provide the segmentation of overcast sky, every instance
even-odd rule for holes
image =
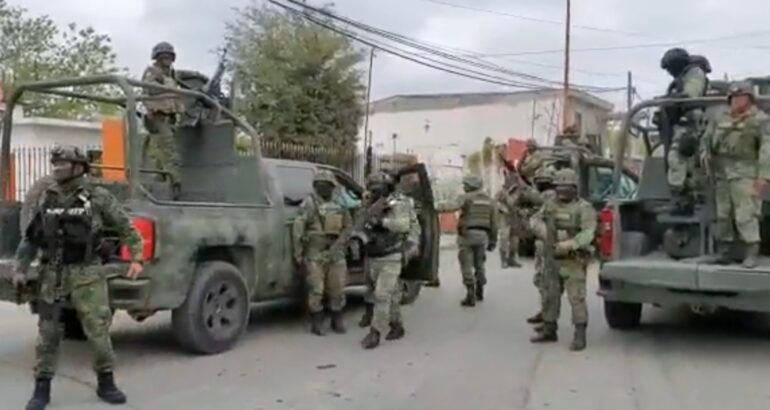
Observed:
[[[633,71],[638,92],[646,99],[664,91],[669,80],[659,68],[660,55],[667,49],[666,45],[595,51],[579,51],[584,48],[632,46],[676,42],[692,52],[707,54],[714,69],[711,77],[759,75],[770,74],[770,29],[767,25],[770,0],[573,0],[573,81],[582,84],[611,87],[625,86],[627,70]],[[563,27],[565,0],[336,0],[336,12],[355,19],[438,45],[485,54],[514,53],[561,49],[563,45]],[[177,66],[211,73],[216,63],[215,48],[222,43],[225,23],[232,18],[234,8],[248,4],[253,0],[7,0],[12,4],[24,6],[35,14],[47,14],[60,23],[74,22],[89,25],[111,36],[121,64],[137,76],[149,61],[149,49],[158,41],[170,41],[178,48]],[[416,65],[381,53],[375,60],[373,98],[382,98],[393,94],[504,90],[509,88],[461,78]],[[560,81],[563,54],[555,52],[546,54],[530,54],[489,60],[511,69]],[[616,104],[624,104],[624,91],[600,95]],[[438,4],[434,1],[488,10],[479,12]],[[312,5],[325,4],[325,0],[307,0]],[[693,40],[724,38],[720,40],[693,42]],[[515,18],[504,14],[523,16],[530,19]]]

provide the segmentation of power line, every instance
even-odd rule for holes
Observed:
[[[674,42],[663,42],[617,46],[596,47],[572,49],[571,52],[611,51],[622,50],[647,48],[670,47],[680,46],[686,44],[697,44],[730,40],[740,38],[757,36],[770,34],[770,30],[763,30],[761,31],[747,32],[731,35],[716,37],[690,40],[686,40]],[[519,52],[499,53],[481,54],[480,57],[491,58],[496,58],[513,56],[537,55],[563,53],[564,49],[550,49],[552,50],[528,51]]]
[[[515,14],[505,12],[467,6],[438,0],[420,0],[423,1],[449,7],[482,13],[514,18],[527,21],[548,24],[559,25],[563,26],[565,23],[562,21],[552,20],[534,17]],[[613,29],[590,26],[582,25],[572,25],[572,27],[580,29],[600,32],[620,34],[637,37],[650,37],[643,34]]]
[[[478,58],[472,60],[438,49],[434,46],[426,45],[426,43],[407,36],[374,27],[336,14],[326,10],[311,6],[295,0],[285,0],[292,5],[353,27],[359,30],[385,38],[389,40],[408,47],[423,51],[436,56],[459,63],[466,64],[478,68],[525,79],[531,81],[541,82],[554,86],[560,85],[558,81],[550,80],[545,78],[511,70]],[[511,80],[456,66],[448,65],[454,69],[464,70],[476,75],[486,76],[499,81],[514,82]],[[615,91],[621,87],[614,88],[580,85],[575,86],[585,91],[596,92]],[[540,87],[536,84],[528,83],[523,83],[517,80],[517,86]],[[418,58],[424,58],[426,56],[398,49],[402,53],[406,53]],[[271,3],[276,4],[288,9],[296,10],[271,0]],[[437,64],[442,64],[442,62],[431,59],[427,60]],[[354,35],[348,31],[344,33],[349,36]],[[368,39],[369,43],[377,40]],[[385,47],[380,44],[379,48]]]

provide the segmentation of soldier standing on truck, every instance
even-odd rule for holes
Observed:
[[[144,149],[147,158],[156,168],[169,174],[175,194],[177,197],[181,181],[180,171],[181,161],[174,137],[179,120],[179,116],[184,110],[184,106],[178,96],[170,95],[165,91],[145,89],[145,94],[157,98],[143,102],[148,112],[144,118],[144,124],[149,134]],[[152,48],[151,57],[155,62],[146,68],[141,81],[173,88],[178,87],[172,66],[175,60],[176,54],[173,46],[167,42],[160,42]],[[166,97],[156,97],[165,93]]]
[[[460,212],[457,241],[459,250],[458,256],[464,284],[467,290],[466,297],[461,301],[461,305],[467,307],[474,307],[477,301],[483,301],[486,282],[485,267],[487,251],[493,251],[496,246],[498,231],[496,217],[496,207],[494,201],[483,189],[483,181],[479,176],[469,175],[463,178],[463,188],[465,192],[453,204],[443,204],[437,207],[438,212]]]
[[[526,141],[526,150],[522,158],[518,168],[519,169],[519,173],[525,180],[531,181],[539,168],[543,165],[544,161],[543,154],[537,149],[539,148],[536,140],[531,138]]]
[[[90,185],[85,175],[90,167],[86,157],[77,147],[57,147],[52,151],[51,160],[55,182],[46,188],[32,209],[33,219],[25,231],[17,251],[15,273],[12,280],[18,288],[27,283],[27,272],[39,249],[43,252],[38,278],[39,284],[39,337],[36,349],[35,386],[33,395],[26,407],[27,410],[43,410],[50,401],[50,384],[56,370],[62,333],[59,315],[65,300],[69,300],[77,313],[86,335],[94,350],[94,366],[98,379],[97,395],[104,401],[113,404],[126,403],[126,397],[115,385],[113,377],[115,358],[109,333],[111,318],[106,277],[101,273],[102,263],[99,253],[100,239],[107,229],[114,230],[121,241],[130,248],[132,260],[127,274],[128,278],[136,279],[142,271],[142,239],[132,226],[129,218],[116,198],[102,188]]]
[[[675,199],[675,213],[682,214],[687,214],[692,212],[696,187],[695,176],[696,156],[699,149],[699,139],[704,127],[703,110],[697,107],[682,109],[674,107],[667,110],[668,123],[672,128],[671,144],[668,156],[668,182]],[[705,95],[707,88],[707,78],[700,60],[693,62],[688,52],[680,48],[672,48],[665,53],[661,60],[661,68],[665,70],[674,78],[667,91],[666,98],[697,98]]]
[[[374,295],[373,315],[370,331],[360,344],[366,349],[373,349],[379,346],[381,333],[390,328],[385,340],[396,340],[402,338],[405,334],[400,308],[400,298],[399,279],[405,260],[405,252],[412,227],[412,221],[416,219],[415,212],[408,198],[395,191],[395,179],[387,172],[375,172],[367,178],[368,198],[371,204],[382,203],[383,208],[367,222],[365,252],[369,259],[369,273],[371,282],[374,286]]]
[[[546,218],[553,218],[556,232],[555,243],[544,243],[543,247],[552,247],[555,260],[555,272],[544,272],[546,295],[543,314],[544,324],[536,336],[531,339],[532,343],[557,342],[557,324],[560,312],[562,294],[566,291],[572,310],[572,321],[575,327],[574,337],[570,349],[577,352],[586,348],[586,330],[588,319],[586,300],[586,276],[587,266],[593,251],[592,247],[597,223],[596,212],[591,204],[577,196],[578,181],[575,172],[567,168],[558,171],[554,178],[556,198],[547,201],[532,219],[531,223],[537,237],[544,241],[548,238]]]
[[[345,289],[347,273],[345,253],[331,254],[329,249],[342,231],[350,227],[352,223],[350,213],[335,200],[334,195],[336,184],[334,175],[329,171],[322,170],[316,173],[313,182],[314,193],[310,194],[303,202],[293,225],[294,251],[295,262],[307,276],[308,293],[308,306],[310,315],[311,333],[320,336],[326,335],[323,326],[324,311],[323,298],[327,297],[331,319],[331,328],[335,333],[342,334],[346,332],[342,317],[342,311],[346,303]]]
[[[717,234],[720,253],[713,263],[728,264],[732,262],[731,253],[737,234],[746,247],[742,265],[747,268],[756,268],[760,245],[759,217],[761,212],[762,196],[766,189],[770,178],[770,118],[754,105],[755,99],[752,84],[745,82],[737,82],[730,85],[727,99],[730,105],[730,110],[714,121],[706,134],[702,159],[704,167],[708,170],[714,181],[716,196]]]

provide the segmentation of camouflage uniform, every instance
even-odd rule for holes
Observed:
[[[523,216],[527,222],[525,225],[528,232],[532,231],[529,222],[534,215],[542,206],[546,202],[555,198],[555,193],[552,186],[555,168],[549,165],[541,168],[534,179],[536,185],[540,187],[543,191],[539,191],[531,187],[522,193],[522,205],[526,207],[527,211]],[[533,316],[527,319],[527,322],[533,324],[542,323],[543,319],[542,317],[543,305],[546,296],[543,278],[542,265],[542,241],[536,238],[535,243],[534,259],[535,271],[533,278],[533,284],[538,291],[540,303],[540,310]]]
[[[700,134],[703,129],[703,113],[701,109],[695,108],[688,108],[674,124],[671,145],[668,155],[668,182],[671,188],[677,196],[681,207],[689,207],[696,184],[695,178],[697,158],[696,154]],[[699,62],[692,63],[688,53],[681,49],[671,49],[666,52],[661,61],[661,68],[665,69],[672,73],[675,77],[668,90],[667,96],[673,98],[696,98],[705,96],[707,88],[707,77]]]
[[[109,304],[107,282],[94,240],[103,236],[106,231],[113,232],[130,249],[133,261],[141,261],[143,247],[141,238],[133,227],[129,218],[116,198],[103,188],[92,186],[84,175],[73,176],[64,182],[56,182],[46,187],[30,210],[34,217],[24,232],[16,254],[16,273],[24,276],[41,249],[45,257],[40,265],[38,298],[40,302],[39,333],[36,349],[35,375],[37,380],[34,400],[40,395],[49,396],[50,381],[56,371],[63,329],[53,305],[57,300],[68,300],[76,311],[85,333],[95,352],[93,366],[99,377],[99,394],[106,401],[125,402],[125,396],[117,390],[112,379],[115,357],[109,333],[112,314]],[[84,155],[74,147],[53,149],[52,162],[69,162],[83,165],[87,173],[88,165]],[[27,408],[34,409],[45,408],[47,397],[44,403],[31,401]],[[113,389],[111,398],[104,398],[102,390],[107,383]],[[57,273],[51,263],[61,263],[61,271]]]
[[[719,262],[726,263],[730,261],[730,249],[736,238],[736,230],[743,243],[747,245],[744,267],[751,268],[756,267],[756,258],[758,254],[760,238],[759,219],[761,211],[761,199],[756,192],[754,184],[758,181],[770,181],[770,118],[753,105],[745,112],[740,114],[726,113],[711,124],[705,138],[704,158],[710,164],[715,186],[717,222],[717,235],[722,253]],[[736,83],[731,86],[728,99],[741,94],[748,95],[754,100],[752,86],[747,83]]]
[[[495,201],[497,208],[497,217],[499,233],[499,250],[501,261],[501,265],[503,268],[520,266],[516,261],[518,246],[518,239],[515,235],[514,230],[514,218],[517,212],[513,207],[510,189],[512,187],[506,186],[496,194]]]
[[[324,308],[322,299],[327,295],[328,305],[332,318],[332,327],[340,333],[344,333],[341,316],[341,312],[345,305],[345,289],[347,273],[346,261],[344,251],[340,251],[335,254],[330,254],[330,247],[344,229],[348,229],[352,223],[350,213],[341,206],[332,195],[336,184],[334,175],[329,171],[319,171],[315,176],[313,183],[316,191],[303,201],[300,211],[293,224],[293,232],[295,260],[302,261],[307,270],[308,303],[314,334],[324,334],[320,326]],[[328,189],[326,193],[321,193],[324,184]],[[328,194],[328,198],[323,197]]]
[[[537,142],[533,139],[529,139],[527,142],[527,150],[518,167],[521,176],[531,182],[538,170],[544,163],[545,159],[541,151],[538,151],[538,147]]]
[[[145,118],[145,126],[149,134],[145,142],[144,151],[146,158],[155,168],[169,173],[172,179],[172,183],[178,185],[181,181],[180,171],[181,161],[174,137],[179,119],[179,114],[183,112],[184,107],[180,99],[172,95],[167,98],[145,101],[144,104],[148,112]],[[162,66],[157,59],[161,56],[170,55],[175,59],[175,53],[173,48],[170,44],[163,42],[156,45],[152,51],[152,58],[156,62],[146,68],[141,81],[173,88],[178,88],[174,75],[173,69]],[[145,94],[149,96],[164,95],[164,91],[145,89]]]
[[[413,230],[413,221],[416,221],[416,215],[409,198],[400,193],[394,192],[395,185],[392,176],[383,172],[378,172],[368,177],[367,186],[373,192],[378,192],[374,196],[387,195],[387,209],[381,218],[370,221],[366,234],[369,238],[366,248],[366,253],[369,259],[369,271],[370,279],[374,285],[374,298],[373,317],[370,332],[361,342],[363,347],[369,349],[377,347],[380,341],[380,336],[387,328],[391,329],[385,339],[392,340],[403,337],[404,331],[400,308],[401,297],[399,280],[404,263],[404,250],[408,239]]]
[[[572,350],[582,350],[585,346],[585,334],[588,318],[586,299],[586,271],[592,249],[597,222],[596,212],[591,204],[577,197],[577,178],[575,172],[570,169],[562,169],[554,176],[554,182],[557,187],[557,198],[548,200],[532,219],[531,223],[537,237],[545,241],[547,229],[545,220],[548,214],[553,217],[556,230],[556,244],[546,244],[542,246],[553,246],[559,275],[555,278],[544,276],[546,294],[543,314],[544,326],[537,336],[533,338],[533,342],[555,341],[558,317],[559,319],[562,294],[566,291],[572,310],[572,320],[576,330],[572,346]],[[573,187],[574,191],[569,201],[559,199],[561,189]]]
[[[437,207],[440,212],[455,212],[460,211],[457,242],[459,248],[458,256],[464,284],[467,290],[466,298],[462,302],[462,306],[474,306],[477,300],[483,300],[483,288],[486,283],[485,266],[487,250],[492,251],[496,245],[498,233],[495,202],[483,190],[483,181],[478,176],[466,176],[463,181],[465,193],[452,204],[444,204]]]

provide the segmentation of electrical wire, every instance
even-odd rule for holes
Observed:
[[[317,8],[295,0],[284,0],[292,5],[353,27],[359,30],[385,38],[398,44],[426,52],[455,62],[469,65],[477,68],[522,78],[529,81],[541,82],[550,86],[561,86],[561,82],[508,69],[478,58],[474,61],[439,49],[424,42],[396,33],[381,29],[338,15],[327,10]],[[590,92],[613,92],[624,87],[602,87],[574,84],[574,88]],[[425,58],[424,55],[406,52],[418,58]],[[510,80],[494,76],[490,76],[496,80]],[[285,7],[286,6],[272,0],[271,3]],[[441,64],[441,61],[430,60],[435,63]],[[474,75],[484,74],[472,71]],[[538,86],[535,84],[527,84],[531,86]],[[453,66],[454,70],[459,67]],[[353,34],[347,31],[348,35]]]

